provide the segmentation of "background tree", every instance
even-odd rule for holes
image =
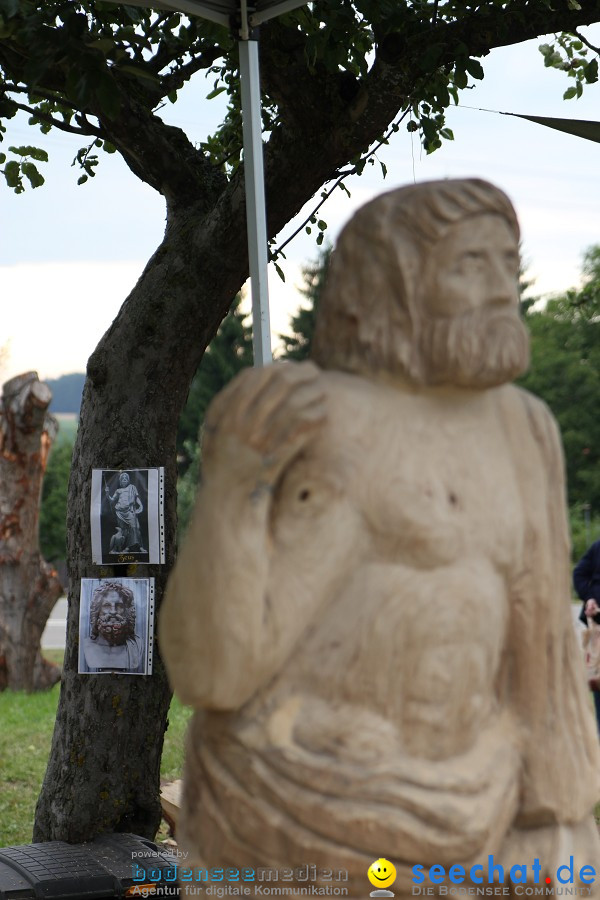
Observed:
[[[520,381],[522,385],[545,400],[557,418],[562,434],[567,470],[568,497],[571,510],[574,555],[579,558],[591,536],[584,526],[586,506],[600,513],[600,421],[597,413],[600,394],[600,245],[592,247],[585,253],[583,266],[584,282],[583,287],[550,300],[543,308],[529,307],[526,317],[531,336],[532,360],[530,370]]]
[[[66,538],[67,496],[73,446],[71,441],[58,438],[50,453],[42,490],[39,526],[40,540],[40,548],[45,558],[55,566],[66,559]]]
[[[542,309],[530,308],[526,317],[532,340],[532,362],[530,370],[520,382],[528,389],[542,397],[550,406],[560,425],[565,449],[570,504],[589,502],[600,510],[600,420],[597,414],[598,399],[600,395],[600,256],[600,247],[593,247],[585,253],[583,270],[587,277],[582,288],[550,300]]]
[[[283,345],[282,358],[299,361],[309,357],[320,296],[325,283],[332,247],[324,248],[317,258],[302,268],[303,284],[300,288],[300,293],[305,297],[305,303],[291,319],[292,335],[280,335],[280,339]]]
[[[237,67],[236,40],[223,28],[177,15],[114,6],[100,0],[0,0],[0,117],[9,118],[23,110],[43,132],[53,127],[81,135],[83,147],[78,155],[82,182],[94,174],[99,149],[119,152],[135,174],[162,194],[168,211],[165,236],[118,315],[89,360],[69,490],[68,554],[71,590],[63,684],[49,766],[37,809],[35,838],[81,841],[107,830],[130,831],[153,837],[159,821],[159,763],[171,692],[158,653],[150,679],[107,675],[82,679],[76,674],[79,578],[98,573],[91,561],[89,526],[90,472],[93,467],[127,468],[165,464],[167,477],[166,517],[167,565],[145,569],[156,580],[158,605],[175,552],[176,430],[199,360],[248,274]],[[600,20],[600,0],[549,5],[547,0],[507,0],[475,6],[465,0],[440,5],[400,0],[321,0],[270,23],[261,33],[262,84],[264,97],[265,163],[269,237],[273,237],[325,183],[337,184],[345,173],[362,171],[371,147],[409,118],[430,152],[447,136],[443,112],[470,80],[484,75],[479,59],[492,49],[554,31],[569,31]],[[230,105],[221,128],[196,148],[182,130],[164,124],[158,111],[201,68],[214,73],[215,91],[226,90]],[[0,161],[7,182],[15,191],[42,183],[38,165],[47,157],[42,147],[9,147]]]
[[[200,451],[199,434],[206,410],[213,397],[244,367],[251,366],[253,361],[252,332],[247,322],[247,317],[240,309],[241,298],[237,296],[228,314],[222,322],[215,337],[208,347],[193,379],[187,401],[179,423],[177,439],[179,474],[177,486],[177,506],[179,534],[183,534],[187,526],[194,502],[200,475]]]

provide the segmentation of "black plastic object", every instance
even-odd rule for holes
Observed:
[[[179,890],[174,880],[177,863],[176,858],[150,841],[133,834],[109,834],[100,836],[92,842],[81,844],[70,844],[63,842],[51,842],[4,848],[0,848],[0,900],[110,900],[114,898],[155,897],[179,897]],[[149,878],[139,879],[139,872],[146,872]]]

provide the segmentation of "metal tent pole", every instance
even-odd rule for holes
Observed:
[[[252,297],[254,366],[262,366],[272,362],[267,271],[267,237],[264,180],[260,88],[258,41],[248,33],[246,16],[242,15],[242,38],[239,43],[243,129],[245,186],[249,263]]]

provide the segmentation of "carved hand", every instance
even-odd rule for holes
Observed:
[[[286,466],[314,437],[322,427],[327,415],[325,397],[321,382],[319,369],[311,362],[295,363],[285,362],[258,369],[249,369],[242,372],[215,398],[206,415],[203,439],[203,468],[208,476],[219,467],[242,476],[251,476],[258,486],[272,486]]]

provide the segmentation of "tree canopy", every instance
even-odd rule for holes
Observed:
[[[551,300],[542,308],[530,307],[525,317],[531,334],[532,358],[530,370],[520,382],[528,389],[542,397],[550,406],[560,425],[566,458],[569,501],[571,505],[591,504],[593,510],[600,511],[600,426],[597,409],[600,392],[600,246],[596,245],[585,252],[583,264],[584,285]]]
[[[67,533],[71,589],[64,673],[51,758],[37,810],[35,838],[81,841],[103,831],[133,831],[152,838],[159,822],[158,773],[170,691],[158,651],[150,679],[111,675],[83,678],[77,675],[78,592],[80,578],[98,575],[91,558],[89,526],[90,469],[165,465],[167,565],[143,572],[156,579],[157,607],[175,554],[176,435],[178,420],[205,349],[248,275],[236,38],[227,29],[199,20],[94,0],[0,0],[0,122],[23,112],[41,133],[27,145],[5,149],[0,161],[7,184],[15,191],[41,184],[44,159],[43,134],[53,127],[82,137],[78,159],[82,184],[94,174],[101,152],[119,152],[134,174],[164,196],[167,211],[166,234],[117,316],[89,359],[69,488]],[[484,74],[480,60],[492,49],[554,32],[575,34],[579,27],[600,21],[600,0],[487,0],[482,4],[467,0],[319,0],[272,21],[261,29],[261,68],[268,231],[270,239],[314,196],[364,168],[372,147],[401,126],[419,131],[428,152],[450,137],[443,114],[461,90]],[[213,95],[222,92],[229,102],[220,128],[196,147],[183,131],[161,120],[161,105],[175,101],[182,86],[201,69],[214,77]],[[596,80],[592,60],[572,43],[573,58],[566,47],[551,53],[565,54],[565,72],[581,71],[580,84]]]
[[[95,174],[99,149],[111,153],[118,149],[134,173],[170,200],[186,182],[190,205],[198,191],[208,198],[231,180],[241,161],[241,124],[236,37],[219,25],[183,15],[91,0],[51,0],[42,4],[27,0],[0,0],[0,120],[12,118],[21,109],[44,134],[54,127],[81,136],[85,142],[77,156],[81,184]],[[269,137],[269,156],[292,153],[294,139],[303,125],[311,135],[318,118],[324,134],[334,132],[342,157],[337,163],[361,172],[368,147],[406,116],[409,130],[419,130],[428,152],[452,135],[444,125],[444,111],[463,88],[484,75],[480,59],[495,47],[520,42],[544,33],[558,32],[554,41],[540,46],[546,65],[564,70],[576,82],[564,92],[566,97],[580,96],[584,85],[598,80],[597,50],[575,30],[600,19],[600,0],[580,4],[574,0],[553,4],[548,0],[495,0],[481,4],[457,0],[442,5],[390,0],[318,0],[262,26],[263,126]],[[161,122],[160,105],[176,101],[178,91],[200,69],[214,74],[214,88],[208,99],[226,92],[230,103],[220,128],[196,148],[181,131]],[[38,164],[48,159],[44,148],[29,146],[11,147],[0,158],[7,184],[17,191],[44,183]],[[338,174],[334,167],[313,182],[313,191]],[[174,155],[179,165],[168,165]]]

